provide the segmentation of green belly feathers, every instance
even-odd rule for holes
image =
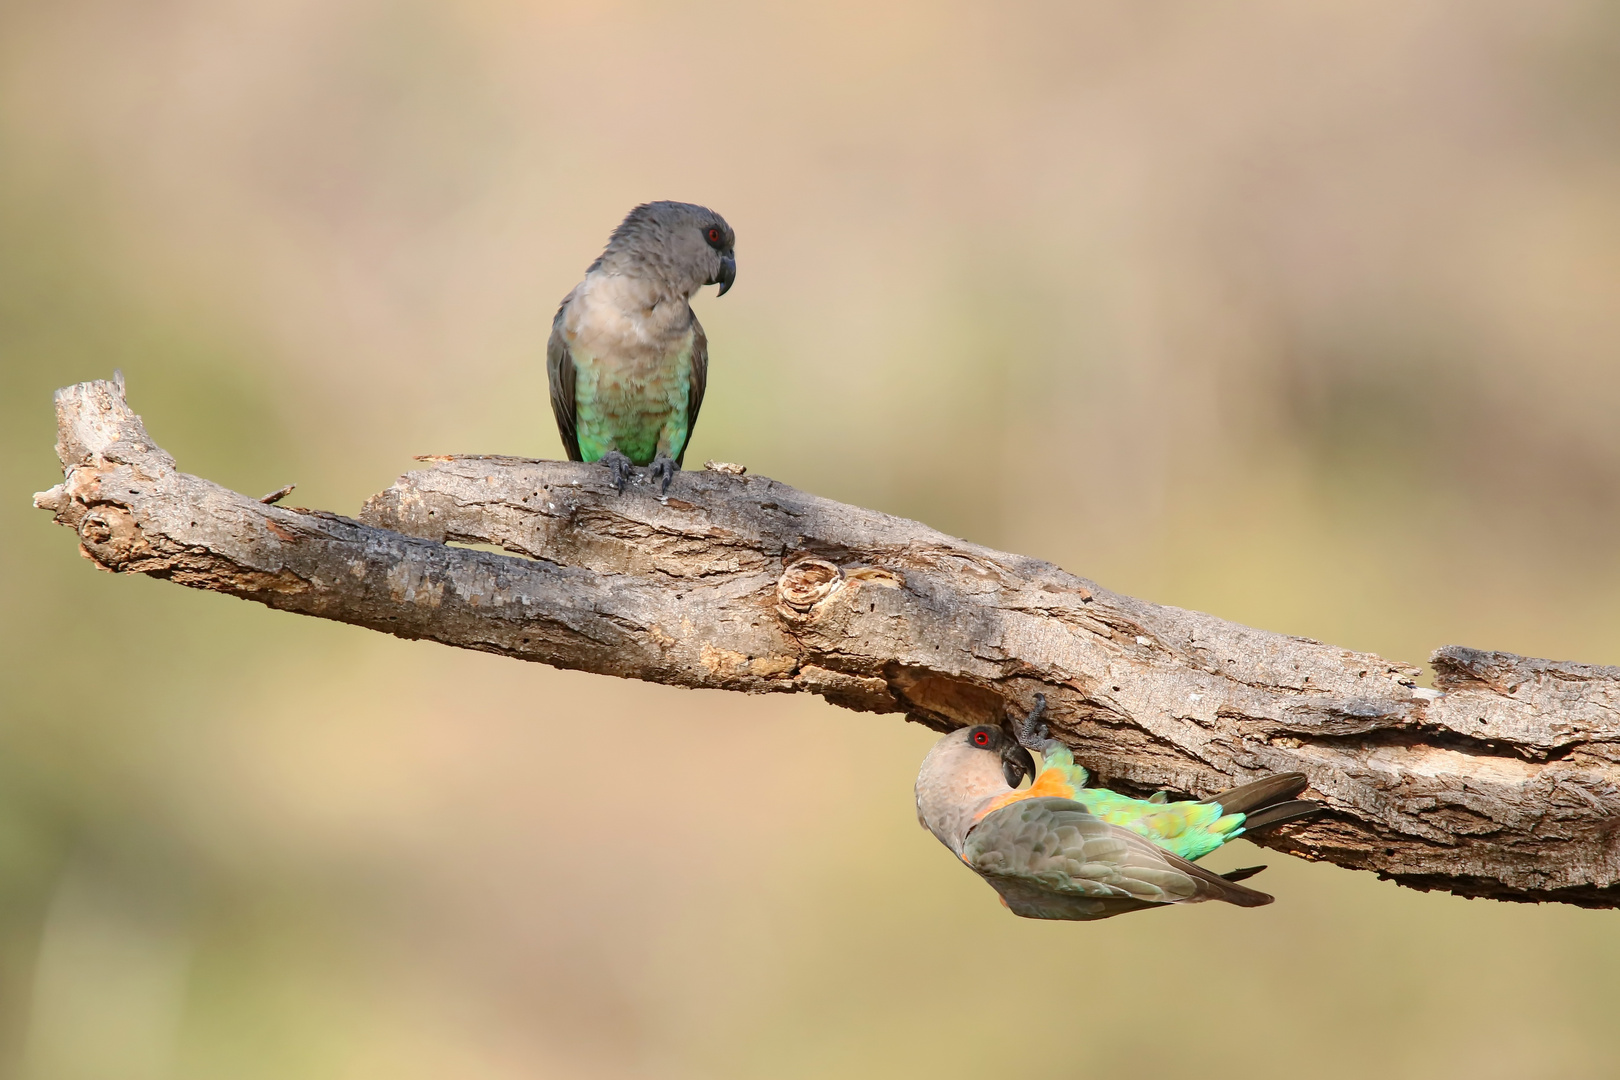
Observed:
[[[690,337],[686,347],[655,366],[631,374],[592,357],[575,356],[576,374],[575,394],[576,430],[581,458],[587,462],[596,462],[611,450],[618,450],[639,467],[650,464],[661,453],[674,460],[683,454],[689,435],[688,409],[691,387]]]

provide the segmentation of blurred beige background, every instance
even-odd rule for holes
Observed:
[[[1620,924],[1615,913],[1464,902],[1270,854],[1274,908],[1155,912],[1088,926],[1016,921],[915,824],[909,787],[930,732],[802,699],[753,699],[635,685],[402,641],[93,569],[28,497],[56,481],[50,391],[121,367],[153,435],[184,468],[254,495],[297,481],[296,503],[350,513],[424,452],[561,453],[544,393],[543,344],[552,312],[628,207],[652,197],[699,200],[724,212],[738,232],[738,287],[697,301],[714,349],[710,392],[692,452],[1061,564],[1124,592],[1414,661],[1447,642],[1620,663],[1620,9],[1602,0],[1419,0],[806,5],[282,0],[0,1],[0,1079],[872,1077],[1101,1076],[1582,1078],[1612,1075],[1620,1048]]]

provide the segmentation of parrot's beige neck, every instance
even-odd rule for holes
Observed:
[[[652,280],[596,271],[588,275],[572,293],[565,314],[564,331],[595,356],[632,357],[645,353],[653,359],[661,359],[672,341],[685,337],[694,319],[685,295],[673,293]]]
[[[1011,792],[997,755],[972,748],[958,732],[937,742],[924,761],[916,784],[916,798],[920,823],[960,857],[967,832],[975,825],[978,812],[995,799]]]

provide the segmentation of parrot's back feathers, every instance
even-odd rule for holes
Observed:
[[[1272,903],[1274,897],[1245,887],[1179,857],[1135,833],[1103,821],[1072,800],[1054,797],[1020,800],[986,816],[967,834],[961,858],[997,889],[1013,913],[1034,919],[1095,920],[1151,906],[1219,900],[1248,908]]]
[[[1219,805],[1225,814],[1245,814],[1294,797],[1308,786],[1309,780],[1303,773],[1290,772],[1273,775],[1220,793],[1203,801]],[[1244,827],[1253,827],[1246,822]]]

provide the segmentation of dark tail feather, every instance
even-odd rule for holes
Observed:
[[[1199,890],[1212,898],[1243,907],[1257,907],[1273,903],[1275,898],[1270,895],[1230,881],[1223,875],[1211,874],[1207,884]]]
[[[1204,801],[1218,804],[1226,814],[1250,812],[1295,796],[1309,785],[1308,779],[1303,773],[1292,772],[1278,774],[1222,792]]]
[[[1249,876],[1263,868],[1250,868],[1234,871],[1227,874],[1218,874],[1166,852],[1165,858],[1172,868],[1181,871],[1195,880],[1197,893],[1192,902],[1209,899],[1216,899],[1239,906],[1256,907],[1272,903],[1275,897],[1235,883],[1239,878]]]
[[[1230,882],[1236,882],[1245,880],[1266,869],[1265,865],[1243,868],[1220,874],[1219,876]]]
[[[1293,800],[1268,806],[1246,817],[1243,823],[1243,828],[1245,832],[1306,818],[1327,809],[1322,803],[1304,800]]]

